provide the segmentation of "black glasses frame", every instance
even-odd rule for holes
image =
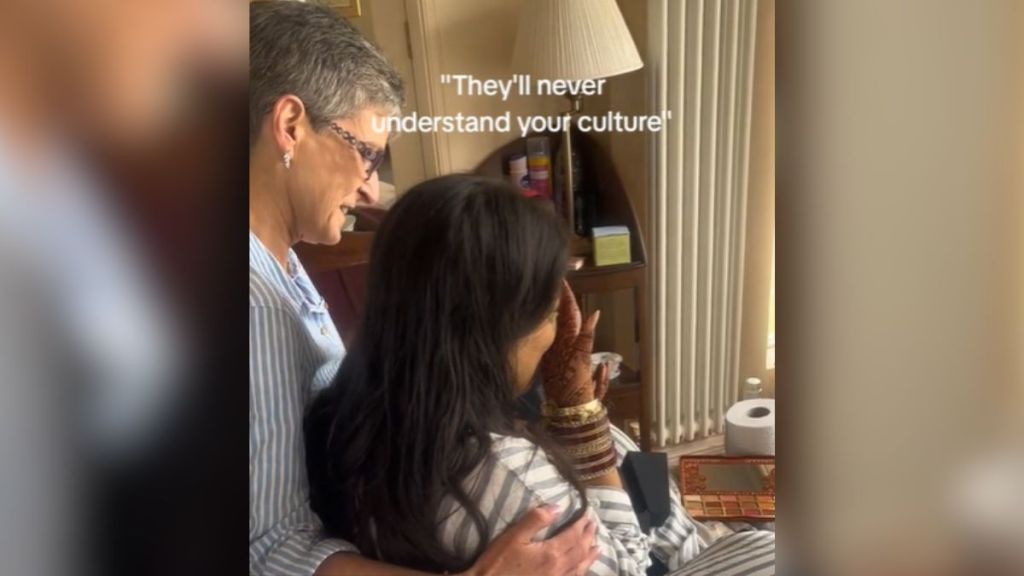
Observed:
[[[376,148],[369,144],[358,139],[351,133],[332,122],[328,127],[342,139],[356,150],[364,161],[366,172],[365,180],[368,181],[379,168],[386,156],[386,149],[382,150]]]

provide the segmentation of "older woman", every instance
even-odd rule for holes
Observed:
[[[300,241],[330,245],[339,242],[346,213],[359,202],[375,202],[373,179],[389,138],[380,119],[396,114],[403,99],[400,78],[378,49],[329,9],[297,1],[254,2],[250,8],[250,313],[250,574],[405,574],[409,571],[360,558],[355,547],[340,540],[324,538],[309,505],[302,442],[302,414],[313,391],[329,383],[345,351],[322,300],[290,247]],[[582,519],[556,538],[533,544],[532,537],[555,521],[555,513],[542,507],[508,530],[468,570],[473,573],[567,574],[586,570],[598,555],[591,545],[596,526]]]

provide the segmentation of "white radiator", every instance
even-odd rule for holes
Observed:
[[[671,110],[672,118],[665,130],[650,136],[652,198],[648,201],[651,257],[650,273],[653,358],[652,393],[646,399],[654,445],[664,446],[724,432],[724,413],[738,395],[746,207],[750,140],[750,119],[757,0],[648,0],[648,46],[646,64],[649,104],[654,111]]]

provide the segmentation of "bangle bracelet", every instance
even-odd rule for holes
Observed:
[[[586,482],[602,477],[615,468],[615,463],[611,463],[605,466],[602,466],[592,471],[584,472],[577,472],[577,476],[581,481]]]
[[[598,411],[601,407],[601,401],[595,398],[583,404],[567,407],[561,407],[549,401],[545,403],[544,407],[546,415],[560,416],[571,416],[579,414]]]
[[[545,423],[556,428],[579,428],[588,424],[598,423],[607,418],[607,411],[602,408],[602,410],[587,417],[588,418],[569,419],[553,417],[545,417]]]
[[[602,411],[603,406],[600,400],[595,398],[595,399],[580,405],[568,407],[559,407],[549,402],[544,404],[543,409],[544,415],[551,418],[562,419],[585,420]]]
[[[607,411],[603,406],[599,406],[598,410],[581,415],[572,416],[552,415],[547,415],[543,417],[548,424],[558,427],[576,427],[591,423],[598,422],[607,416]]]
[[[578,475],[579,479],[583,482],[587,482],[595,479],[604,475],[610,471],[614,469],[614,466],[591,473]]]
[[[563,446],[570,447],[580,446],[592,443],[600,440],[609,436],[607,427],[601,427],[600,429],[589,431],[576,435],[561,435],[555,436]]]
[[[612,446],[611,438],[607,438],[581,445],[564,448],[565,452],[574,458],[590,456],[604,452]]]
[[[551,435],[560,436],[571,436],[603,429],[607,427],[607,418],[603,417],[588,423],[574,425],[570,424],[565,424],[549,421],[545,421],[545,427]]]
[[[580,453],[570,454],[570,457],[573,462],[574,467],[578,470],[582,470],[601,463],[616,455],[617,453],[614,445],[596,446],[585,453]]]
[[[614,446],[610,443],[605,444],[596,444],[588,449],[571,453],[575,464],[579,465],[600,460],[599,456],[603,456],[610,452],[614,452]]]
[[[591,479],[606,473],[610,470],[615,469],[617,465],[617,453],[612,449],[605,457],[588,463],[583,466],[575,466],[576,473],[582,480]]]

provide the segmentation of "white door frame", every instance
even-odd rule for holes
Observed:
[[[413,62],[414,80],[416,87],[416,107],[420,116],[444,115],[446,109],[444,93],[439,76],[444,67],[444,53],[441,40],[440,25],[437,16],[437,0],[405,0],[409,31],[409,39]],[[422,134],[423,162],[427,178],[452,172],[449,135],[439,130]]]

